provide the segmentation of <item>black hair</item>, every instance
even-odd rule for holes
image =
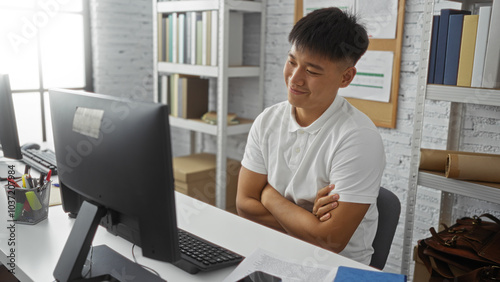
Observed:
[[[365,52],[368,46],[369,42],[368,36],[365,28],[357,22],[356,16],[343,11],[334,7],[315,10],[301,19],[295,24],[288,37],[289,42],[299,50],[308,50],[319,54],[332,61],[345,61],[350,62],[354,65]]]

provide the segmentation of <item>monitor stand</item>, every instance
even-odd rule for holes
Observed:
[[[98,281],[164,281],[159,277],[126,258],[104,245],[94,247],[92,253],[89,253],[94,236],[101,219],[106,213],[106,209],[84,201],[82,205],[55,269],[53,273],[54,277],[57,281],[85,281],[89,282]],[[91,268],[89,272],[89,264],[85,265],[87,257],[92,260]]]

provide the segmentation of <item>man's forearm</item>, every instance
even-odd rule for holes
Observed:
[[[274,217],[262,204],[259,200],[252,198],[246,198],[237,202],[237,211],[239,215],[245,218],[256,222],[279,231],[287,233]]]
[[[345,246],[346,242],[342,242],[338,240],[340,236],[335,236],[332,234],[336,234],[335,230],[325,230],[325,223],[320,221],[310,212],[296,205],[285,198],[270,186],[263,189],[262,204],[272,215],[285,230],[290,235],[326,249],[336,252],[340,252]]]

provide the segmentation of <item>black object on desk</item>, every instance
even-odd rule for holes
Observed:
[[[239,282],[280,282],[283,280],[282,279],[273,275],[266,273],[262,271],[255,271],[246,276],[238,281]]]
[[[78,215],[53,273],[55,278],[60,281],[69,281],[82,279],[82,269],[99,223],[111,233],[119,236],[141,247],[143,256],[170,263],[190,272],[209,271],[210,259],[204,264],[202,259],[203,268],[196,268],[195,263],[179,262],[184,256],[181,251],[177,223],[168,106],[160,104],[147,103],[93,93],[67,90],[49,90],[55,150],[58,167],[71,169],[69,173],[59,173],[60,192],[64,211]],[[215,267],[227,266],[224,260],[236,265],[241,259],[230,259],[236,255],[227,251],[218,263],[216,258]]]
[[[38,171],[42,173],[47,174],[51,170],[53,175],[57,175],[58,171],[57,170],[57,164],[55,154],[53,150],[47,149],[41,150],[32,148],[30,149],[24,149],[24,146],[21,151],[23,156],[22,161]]]
[[[242,261],[243,257],[222,247],[218,246],[182,229],[178,229],[179,239],[179,245],[181,252],[181,260],[175,263],[175,265],[189,273],[194,274],[200,271],[209,271],[223,268],[229,266],[235,265]]]
[[[18,160],[22,159],[21,149],[20,148],[16,121],[9,79],[8,75],[0,74],[0,147],[4,156],[2,157],[14,160]],[[0,180],[5,180],[9,175],[12,177],[20,177],[19,173],[9,172],[13,168],[9,167],[10,163],[2,159],[0,162]]]

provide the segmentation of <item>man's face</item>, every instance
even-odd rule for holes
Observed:
[[[302,50],[298,50],[294,44],[289,52],[288,57],[283,70],[285,80],[288,91],[288,99],[291,105],[296,107],[297,114],[305,113],[309,114],[320,115],[328,108],[335,98],[339,88],[348,86],[355,74],[355,68],[350,66],[346,63],[340,63],[331,61],[306,49]]]

